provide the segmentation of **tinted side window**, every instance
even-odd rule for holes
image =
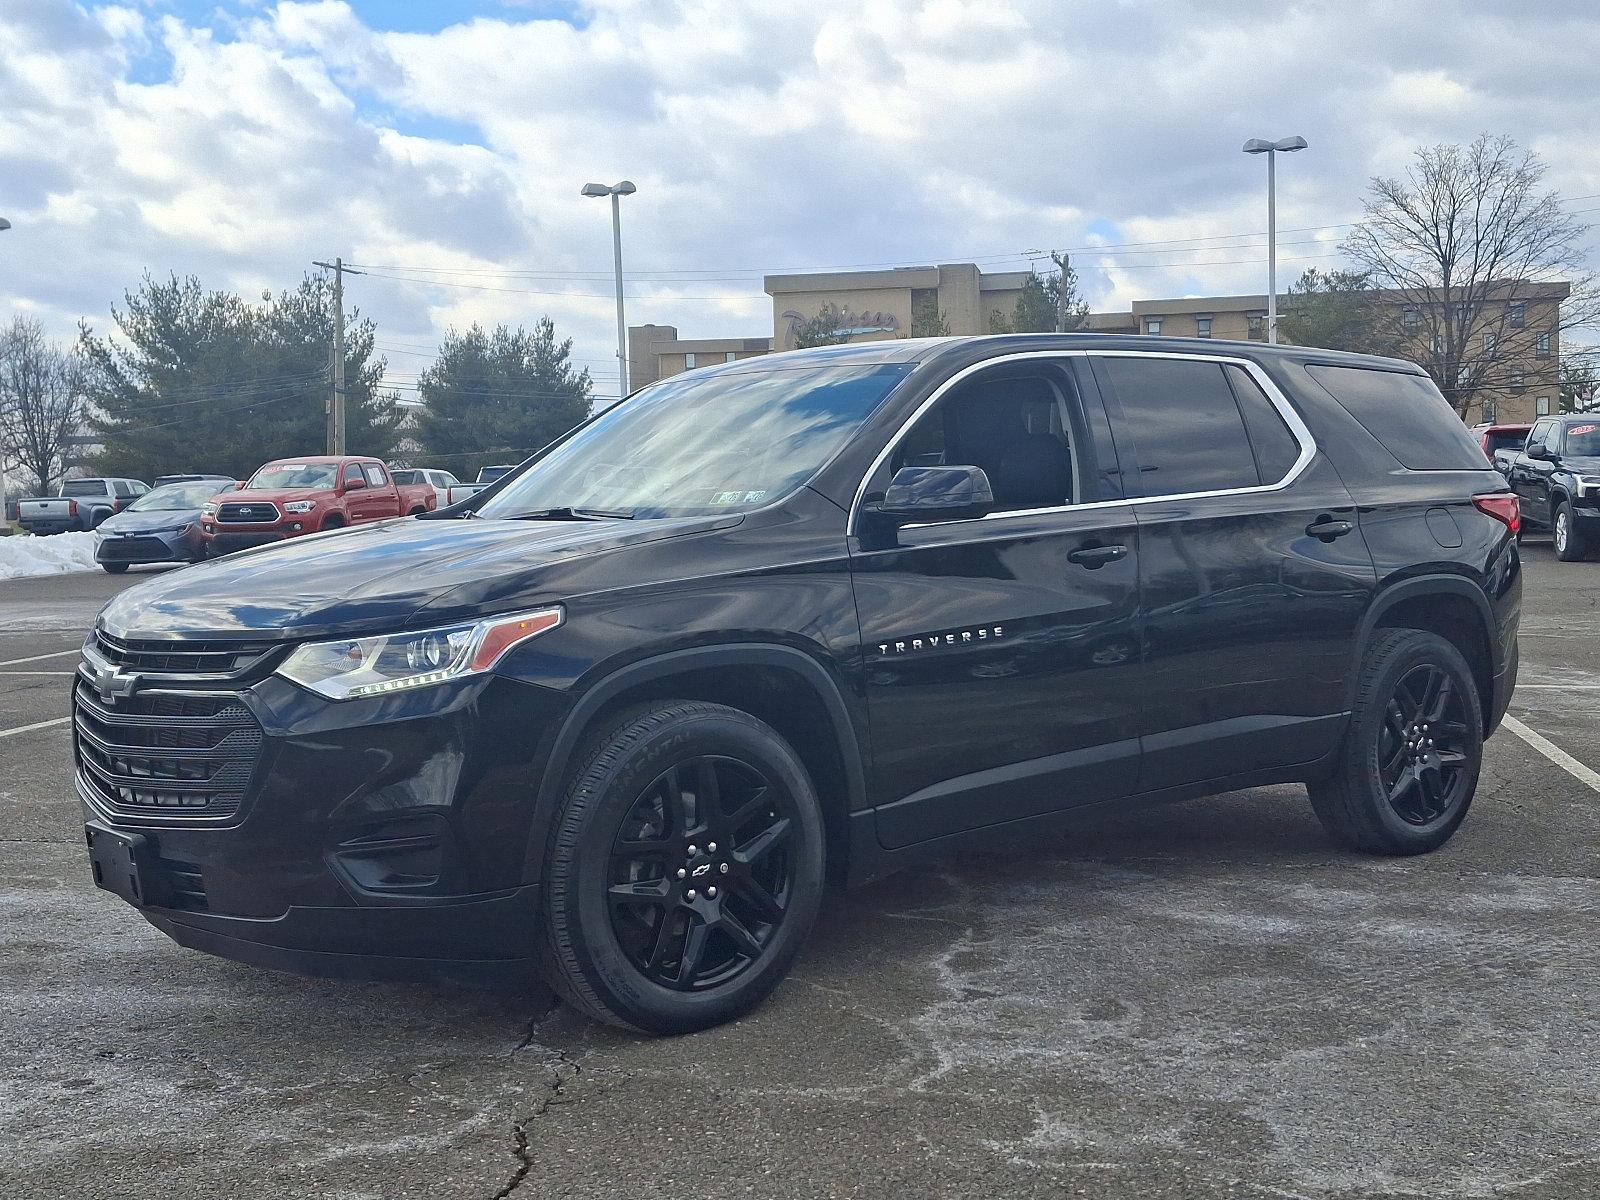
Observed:
[[[362,475],[361,467],[357,464],[348,464],[343,471],[343,481],[347,484]]]
[[[105,481],[99,479],[68,481],[62,486],[60,494],[65,497],[104,496],[109,490]]]
[[[1078,502],[1078,456],[1075,449],[1078,438],[1067,412],[1066,377],[1051,368],[1042,371],[987,373],[957,386],[918,421],[896,448],[890,467],[942,465],[978,466],[987,473],[995,498],[994,511],[1055,507]]]
[[[1107,357],[1101,361],[1123,411],[1123,426],[1118,433],[1119,446],[1125,437],[1132,442],[1145,496],[1173,495],[1258,486],[1260,478],[1240,410],[1219,363],[1171,359]]]
[[[1285,478],[1300,456],[1300,446],[1281,414],[1251,376],[1242,368],[1230,364],[1224,368],[1241,408],[1262,483],[1276,484]]]
[[[127,482],[122,480],[113,481],[113,488],[115,495],[123,497],[130,496],[134,494],[133,490]]]
[[[1311,365],[1305,369],[1405,467],[1415,470],[1483,469],[1483,454],[1449,404],[1429,377],[1376,369]]]

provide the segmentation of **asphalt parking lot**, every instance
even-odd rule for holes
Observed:
[[[793,978],[749,1020],[690,1038],[647,1041],[590,1025],[541,996],[302,980],[181,951],[89,882],[70,782],[66,691],[76,646],[102,600],[139,579],[87,574],[0,584],[0,1192],[3,1197],[716,1197],[1595,1197],[1600,1185],[1600,659],[1600,564],[1556,564],[1547,544],[1528,544],[1522,678],[1509,728],[1491,740],[1474,812],[1454,842],[1425,860],[1372,860],[1331,849],[1298,787],[1262,789],[1123,816],[1036,845],[968,857],[835,899]]]

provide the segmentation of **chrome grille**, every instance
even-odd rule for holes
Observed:
[[[275,648],[271,642],[181,641],[117,638],[97,628],[93,636],[93,646],[102,657],[112,664],[130,671],[231,675],[246,671]]]
[[[139,692],[131,696],[104,699],[81,677],[74,686],[73,709],[76,754],[83,779],[105,806],[115,812],[142,816],[227,817],[240,809],[262,747],[262,730],[252,714],[234,693],[190,694]]]
[[[242,502],[226,502],[219,505],[217,519],[218,523],[251,524],[268,523],[278,521],[281,515],[275,504],[267,502],[248,503]]]

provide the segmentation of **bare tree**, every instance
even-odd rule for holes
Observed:
[[[38,480],[41,492],[53,493],[64,474],[67,439],[81,431],[88,408],[80,359],[49,341],[41,325],[31,317],[17,316],[8,328],[0,331],[0,447]]]
[[[1540,189],[1547,167],[1509,138],[1482,134],[1468,146],[1440,145],[1418,149],[1404,178],[1372,178],[1364,205],[1365,216],[1345,240],[1344,251],[1378,287],[1397,290],[1413,352],[1462,415],[1485,392],[1516,384],[1522,363],[1532,356],[1538,335],[1592,322],[1598,311],[1596,281],[1585,265],[1587,225],[1564,210],[1556,192]],[[1554,303],[1560,282],[1571,286],[1557,323],[1530,320],[1536,307]]]

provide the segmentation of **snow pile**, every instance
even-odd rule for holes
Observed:
[[[95,534],[91,532],[70,532],[43,537],[30,535],[0,537],[0,581],[20,578],[98,569],[94,558]]]

